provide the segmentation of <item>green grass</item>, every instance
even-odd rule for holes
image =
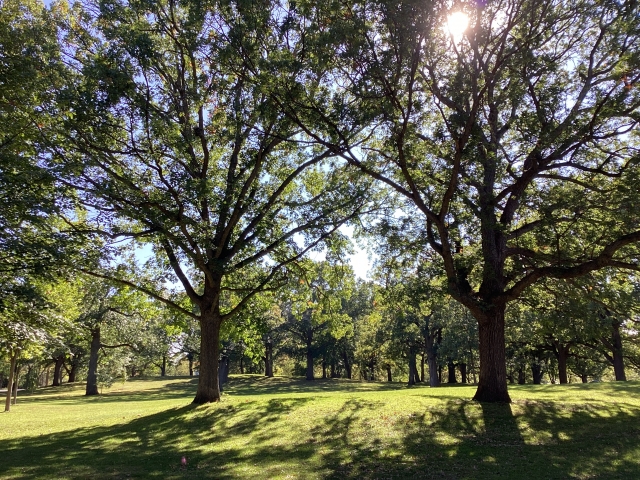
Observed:
[[[233,376],[220,404],[197,407],[191,405],[196,380],[185,378],[134,380],[114,387],[100,397],[86,398],[81,385],[47,389],[21,398],[10,414],[0,414],[0,478],[21,479],[42,478],[105,479],[110,478],[312,479],[325,478],[356,479],[366,478],[513,479],[577,478],[640,479],[640,382],[568,385],[516,386],[510,389],[513,405],[482,405],[468,400],[475,390],[469,386],[431,388],[334,380],[307,382],[298,379]],[[187,467],[181,467],[181,456],[187,458]]]

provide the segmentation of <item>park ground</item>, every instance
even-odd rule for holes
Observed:
[[[319,380],[314,382],[282,377],[268,378],[247,375],[232,377],[221,403],[195,407],[191,405],[197,378],[155,378],[130,380],[104,391],[100,397],[84,397],[82,384],[42,389],[36,393],[22,396],[10,413],[0,414],[0,479],[117,479],[140,478],[174,479],[189,478],[232,479],[397,479],[420,478],[457,479],[636,479],[640,478],[640,382],[526,386],[511,386],[512,404],[481,404],[469,400],[475,391],[473,386],[409,387],[400,384],[368,383],[340,380]]]

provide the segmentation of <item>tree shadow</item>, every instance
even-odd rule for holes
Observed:
[[[334,403],[315,403],[314,395],[267,398],[250,398],[250,385],[238,381],[235,388],[248,390],[232,401],[204,406],[186,405],[135,419],[118,425],[71,429],[63,432],[0,441],[0,453],[7,476],[15,479],[63,477],[72,479],[91,478],[199,478],[224,480],[236,478],[445,479],[530,479],[600,478],[615,479],[640,478],[640,409],[616,404],[563,404],[556,402],[523,401],[512,404],[487,404],[440,397],[436,400],[411,392],[413,409],[407,411],[394,405],[392,398],[336,397]],[[171,394],[193,394],[193,384],[179,382]],[[286,384],[282,384],[277,393],[292,393]],[[129,393],[121,392],[119,400],[125,400]],[[183,455],[187,461],[187,466],[180,465]]]

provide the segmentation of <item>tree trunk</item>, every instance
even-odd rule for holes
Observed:
[[[198,388],[193,403],[196,404],[202,404],[220,401],[219,371],[218,373],[220,349],[220,334],[221,320],[219,314],[205,311],[200,318],[201,336],[200,362]]]
[[[10,369],[7,387],[7,391],[5,405],[5,412],[9,412],[11,407],[11,403],[12,391],[14,382],[18,352],[19,351],[15,351],[11,357],[10,362]]]
[[[582,383],[588,383],[588,376],[585,374],[581,374],[581,379]]]
[[[322,378],[325,379],[327,378],[327,370],[326,365],[327,367],[326,361],[323,357],[322,364]]]
[[[86,388],[85,395],[99,395],[97,377],[97,371],[99,351],[101,344],[101,337],[100,326],[91,330],[92,339],[90,349],[90,353]]]
[[[16,364],[15,371],[15,377],[13,389],[13,405],[17,405],[17,398],[18,388],[21,370],[21,367]]]
[[[347,380],[352,378],[352,366],[349,360],[346,350],[343,350],[343,359],[345,367],[346,375]]]
[[[423,349],[421,356],[421,364],[420,381],[423,382],[424,382],[425,378],[425,353]]]
[[[429,375],[430,387],[436,387],[440,385],[440,381],[438,371],[437,357],[436,346],[434,335],[430,334],[425,337],[428,367]]]
[[[330,374],[331,378],[337,378],[338,376],[336,369],[335,361],[332,361],[330,365]]]
[[[166,355],[164,355],[162,356],[161,373],[161,377],[164,377],[166,374]]]
[[[557,355],[558,364],[559,384],[568,384],[567,367],[567,362],[569,350],[570,347],[567,345],[563,345],[557,341],[556,345],[557,349],[556,355]]]
[[[223,385],[227,383],[228,379],[229,370],[230,364],[230,358],[227,356],[223,356],[219,365],[218,380],[219,378],[219,388],[220,392],[223,392]]]
[[[448,383],[454,384],[458,382],[457,381],[455,371],[455,364],[451,361],[449,361],[447,367],[448,365]]]
[[[308,338],[307,342],[306,359],[306,380],[310,381],[314,381],[314,362],[313,355],[312,351],[311,338]]]
[[[493,311],[478,319],[479,329],[480,365],[480,378],[474,400],[482,402],[511,402],[507,388],[507,380],[505,348],[505,340],[504,307],[495,307]]]
[[[273,377],[273,350],[272,341],[268,340],[265,344],[265,377]]]
[[[60,386],[62,379],[62,369],[64,361],[64,355],[60,355],[54,358],[55,364],[54,371],[53,382],[52,386]]]
[[[461,375],[461,381],[463,384],[467,384],[468,383],[467,372],[467,364],[465,363],[460,363],[459,366],[460,371]]]
[[[70,367],[71,367],[68,374],[69,376],[68,383],[72,383],[76,381],[77,372],[78,368],[78,363],[79,362],[74,359],[72,359]]]
[[[45,385],[43,386],[49,386],[48,383],[49,382],[50,368],[48,364],[46,368]]]
[[[193,366],[193,362],[194,356],[191,352],[187,354],[188,363],[189,375],[191,377],[195,376],[194,375]]]
[[[613,347],[612,351],[613,357],[613,364],[616,381],[626,381],[626,377],[624,364],[623,349],[620,331],[620,323],[615,320],[612,324],[612,343]]]
[[[518,371],[518,384],[522,385],[526,383],[526,379],[525,372],[523,367],[520,367]]]
[[[541,384],[543,374],[542,373],[542,368],[539,362],[538,361],[534,361],[531,366],[532,373],[533,379],[533,384],[537,385]]]
[[[412,348],[409,353],[409,378],[408,385],[415,385],[419,380],[415,355],[415,352]]]
[[[392,382],[392,372],[391,367],[388,363],[386,366],[387,377],[387,381],[389,382]]]

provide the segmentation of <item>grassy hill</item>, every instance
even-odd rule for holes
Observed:
[[[470,401],[474,386],[408,387],[398,384],[368,383],[340,380],[320,380],[313,382],[282,377],[270,378],[249,375],[232,377],[220,404],[197,407],[190,405],[197,380],[188,378],[136,379],[115,386],[99,397],[85,398],[81,384],[48,389],[20,398],[10,414],[0,414],[0,478],[20,479],[205,478],[217,479],[422,478],[457,479],[558,479],[573,478],[640,479],[640,382],[528,386],[511,387],[512,405],[483,405]]]

